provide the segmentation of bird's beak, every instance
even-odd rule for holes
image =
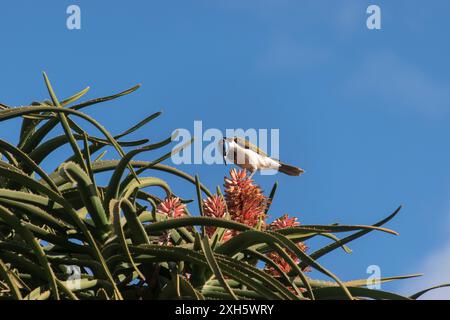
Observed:
[[[222,153],[225,166],[226,164],[227,166],[226,157],[226,137],[222,138]]]

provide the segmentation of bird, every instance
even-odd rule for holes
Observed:
[[[218,144],[219,150],[223,157],[226,165],[226,159],[233,163],[246,170],[250,171],[250,179],[255,174],[257,170],[273,169],[291,176],[298,176],[305,172],[303,169],[286,164],[277,159],[269,157],[267,154],[244,138],[236,137],[227,138],[223,137]]]

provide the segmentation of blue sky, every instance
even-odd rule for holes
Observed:
[[[383,276],[425,272],[425,278],[388,285],[384,288],[407,293],[442,282],[450,282],[450,144],[448,140],[450,133],[450,48],[447,37],[450,4],[444,1],[317,1],[262,0],[164,1],[38,1],[1,1],[0,39],[1,50],[0,102],[11,105],[22,105],[48,97],[40,72],[46,70],[59,97],[66,97],[89,85],[91,89],[88,97],[107,95],[141,83],[143,88],[132,95],[88,111],[114,133],[127,128],[146,115],[162,109],[165,115],[135,136],[158,140],[166,137],[176,128],[193,129],[194,120],[202,120],[204,128],[280,128],[280,158],[286,162],[301,166],[308,172],[299,178],[283,176],[256,176],[256,180],[268,193],[275,180],[281,183],[271,212],[273,218],[286,212],[297,216],[305,224],[370,224],[389,214],[400,204],[405,205],[398,217],[388,225],[400,233],[399,237],[374,233],[350,245],[354,252],[350,255],[337,251],[320,261],[343,279],[365,278],[368,265],[379,265]],[[224,166],[187,165],[180,168],[191,173],[199,173],[201,180],[210,187],[221,184],[228,169]],[[382,14],[382,30],[366,29],[366,9],[369,4],[379,4]],[[82,30],[67,30],[66,25],[66,7],[75,3],[81,7]],[[1,139],[16,139],[17,122],[1,123]],[[186,198],[193,197],[194,191],[190,186],[168,178],[176,192]],[[450,298],[450,291],[442,290],[427,297]],[[149,153],[141,158],[153,159],[160,155]],[[59,159],[69,149],[63,149],[55,159]],[[55,167],[46,162],[47,169]]]

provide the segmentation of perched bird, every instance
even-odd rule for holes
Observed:
[[[239,137],[234,137],[230,138],[224,138],[219,141],[219,151],[223,154],[224,160],[226,159],[242,168],[250,171],[252,177],[257,170],[272,169],[277,170],[291,176],[298,176],[304,172],[303,169],[285,164],[278,160],[270,157],[256,146],[252,144],[247,140]]]

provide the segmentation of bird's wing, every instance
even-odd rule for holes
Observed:
[[[249,149],[259,154],[264,156],[268,156],[266,153],[256,146],[245,139],[237,137],[234,137],[234,140],[237,144],[246,149]]]

